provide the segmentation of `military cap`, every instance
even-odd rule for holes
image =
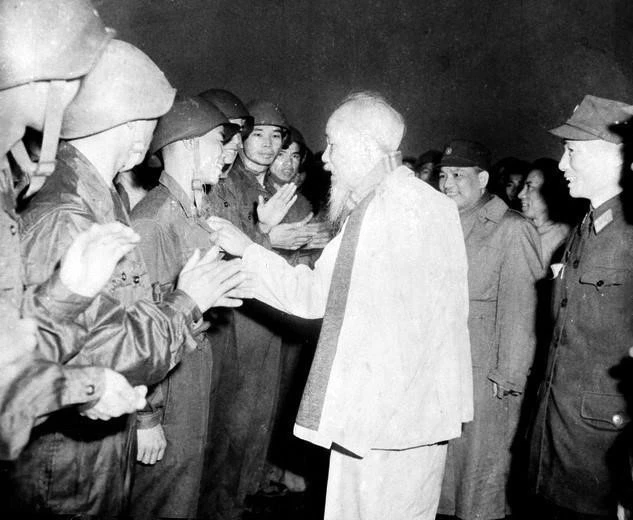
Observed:
[[[628,122],[633,114],[633,106],[622,102],[598,97],[591,95],[586,95],[580,104],[575,109],[570,118],[562,125],[549,131],[554,135],[569,140],[595,140],[599,139],[617,144],[622,142],[622,126],[628,126]]]
[[[455,167],[477,167],[483,170],[488,170],[490,166],[491,154],[489,150],[483,145],[474,141],[457,139],[451,141],[445,148],[440,162],[440,166]]]

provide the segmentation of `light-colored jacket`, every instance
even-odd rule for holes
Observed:
[[[388,174],[379,185],[362,221],[343,320],[325,394],[320,424],[316,431],[295,425],[295,434],[311,442],[329,448],[333,442],[362,457],[371,448],[402,449],[445,441],[460,435],[462,423],[471,420],[473,415],[471,359],[467,323],[468,312],[467,265],[463,237],[457,210],[453,202],[413,176],[409,168],[399,167]],[[341,242],[342,232],[326,248],[313,270],[301,265],[293,268],[279,256],[256,245],[248,246],[244,256],[245,270],[256,273],[256,297],[282,310],[307,318],[322,317],[325,311],[333,270]]]

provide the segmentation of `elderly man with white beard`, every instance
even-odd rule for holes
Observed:
[[[251,272],[253,296],[281,310],[307,318],[325,317],[321,334],[295,426],[295,435],[331,450],[325,519],[433,519],[438,503],[446,453],[446,441],[460,435],[462,423],[472,419],[472,380],[467,322],[468,308],[466,255],[456,205],[419,179],[402,164],[398,149],[405,127],[402,117],[378,94],[364,92],[347,97],[332,114],[326,126],[327,146],[323,156],[325,166],[332,174],[331,219],[343,223],[341,231],[327,246],[313,270],[303,265],[292,267],[283,258],[259,246],[226,222],[213,217],[208,221],[217,231],[220,246],[233,255],[242,256],[245,270]]]

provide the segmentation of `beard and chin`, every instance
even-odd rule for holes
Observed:
[[[349,188],[345,187],[333,176],[332,179],[332,185],[330,189],[328,205],[328,219],[334,229],[339,230],[342,226],[345,220],[351,211],[350,199],[352,192]]]

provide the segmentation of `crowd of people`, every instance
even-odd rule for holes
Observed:
[[[212,87],[193,97],[176,91],[150,57],[105,26],[89,0],[0,0],[0,175],[2,190],[0,269],[0,483],[5,497],[1,507],[5,518],[242,518],[248,497],[260,492],[304,492],[309,485],[299,463],[307,442],[331,451],[324,513],[327,520],[434,519],[493,520],[511,517],[587,520],[629,518],[633,499],[630,421],[633,332],[633,234],[628,205],[632,105],[588,94],[553,135],[565,143],[561,160],[505,158],[493,165],[490,150],[479,142],[456,137],[443,148],[404,160],[399,151],[406,121],[379,93],[359,92],[346,97],[331,113],[325,129],[327,148],[313,154],[297,126],[274,101],[258,99],[245,103],[230,91]]]

